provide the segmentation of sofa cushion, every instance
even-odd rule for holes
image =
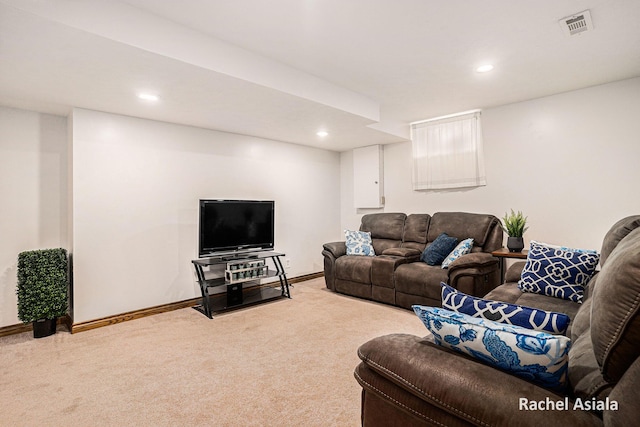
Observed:
[[[589,329],[591,320],[591,313],[592,299],[590,298],[581,304],[580,308],[572,320],[571,337],[573,341],[577,340],[581,336]]]
[[[404,213],[378,213],[376,214],[368,214],[363,216],[361,222],[360,231],[370,232],[373,239],[386,239],[398,241],[398,245],[402,241],[406,216]]]
[[[372,243],[371,235],[369,232],[345,230],[346,248],[346,255],[365,256],[375,256],[375,252]]]
[[[427,244],[427,234],[429,227],[431,216],[428,214],[412,214],[407,216],[405,223],[404,234],[402,246],[403,247],[418,249],[422,252]]]
[[[549,334],[469,316],[440,308],[420,306],[416,305],[412,308],[433,335],[437,344],[459,351],[486,363],[547,388],[561,390],[565,388],[567,383],[567,359],[571,341],[567,336]]]
[[[499,220],[493,215],[459,212],[438,212],[433,215],[430,222],[427,238],[429,242],[434,241],[441,233],[445,233],[460,240],[473,237],[475,245],[482,248],[489,240],[492,232],[497,226],[500,236],[500,243],[494,248],[487,248],[488,251],[494,250],[500,247],[502,239],[502,231]]]
[[[526,293],[519,290],[516,283],[507,283],[496,288],[484,296],[485,299],[503,301],[529,307],[535,307],[539,309],[566,314],[572,319],[575,317],[582,304],[571,301],[543,295],[531,293]],[[573,325],[573,321],[571,321],[565,333],[566,336],[571,337],[571,333]]]
[[[441,264],[441,268],[448,268],[450,264],[462,256],[471,252],[473,245],[473,238],[469,238],[460,242],[447,256]]]
[[[371,284],[371,277],[372,263],[375,257],[351,256],[346,255],[339,258],[335,261],[336,270],[336,278],[338,279],[366,284]]]
[[[631,232],[640,226],[640,215],[636,215],[634,216],[630,216],[620,220],[613,225],[604,237],[601,252],[600,264],[603,266],[610,254],[617,244]]]
[[[599,255],[594,252],[552,246],[532,241],[525,266],[517,286],[524,292],[532,292],[582,303],[584,287],[593,275],[599,260]]]
[[[501,323],[524,327],[533,330],[542,331],[554,334],[563,334],[567,329],[570,319],[567,315],[499,301],[493,301],[474,297],[460,292],[442,282],[442,307],[446,309],[476,317],[483,318]]]
[[[442,263],[449,254],[456,246],[458,242],[457,238],[448,236],[446,233],[442,233],[429,245],[426,247],[421,256],[421,261],[433,266],[442,264]]]
[[[572,347],[569,353],[568,366],[568,378],[574,395],[583,399],[589,399],[593,398],[604,399],[611,392],[612,384],[604,379],[601,373],[600,368],[595,356],[590,334],[590,328],[588,326],[584,333],[575,338],[572,334]],[[585,312],[582,308],[579,315]]]
[[[618,381],[636,358],[640,356],[640,280],[640,228],[637,228],[621,240],[609,256],[598,277],[597,286],[592,290],[591,337],[596,358],[601,367],[605,380]]]
[[[514,304],[516,303],[520,304],[519,299],[526,295],[518,288],[516,283],[505,283],[495,288],[484,296],[485,300],[486,299],[497,301],[502,301]],[[538,304],[534,306],[539,307]]]

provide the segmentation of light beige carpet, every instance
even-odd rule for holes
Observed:
[[[211,320],[195,310],[188,308],[76,334],[59,331],[56,335],[36,340],[28,333],[0,338],[0,426],[179,426],[183,425],[232,426],[355,426],[360,424],[360,388],[352,374],[359,360],[356,353],[357,347],[375,336],[398,332],[426,335],[427,331],[411,311],[332,293],[325,288],[323,278],[295,284],[291,300],[281,300],[217,315]]]

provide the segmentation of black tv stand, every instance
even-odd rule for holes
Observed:
[[[215,257],[192,260],[201,290],[202,298],[202,304],[193,308],[213,319],[212,313],[269,300],[284,298],[291,298],[288,281],[281,260],[285,254],[276,252],[266,252],[247,253],[230,256]],[[277,277],[279,282],[274,281],[262,284],[263,279]],[[269,259],[273,265],[273,270],[266,264]]]

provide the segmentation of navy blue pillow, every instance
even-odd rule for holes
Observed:
[[[476,317],[480,317],[501,323],[524,327],[528,329],[557,334],[565,334],[571,319],[566,314],[554,312],[498,301],[486,300],[462,293],[442,282],[442,308]]]
[[[454,237],[449,237],[446,233],[442,233],[428,246],[426,247],[421,256],[421,260],[429,265],[435,266],[436,265],[441,265],[444,260],[456,247],[458,243],[458,239]]]

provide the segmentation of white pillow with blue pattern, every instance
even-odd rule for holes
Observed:
[[[584,288],[595,272],[600,256],[596,251],[561,247],[532,241],[530,247],[525,265],[518,283],[518,288],[524,292],[530,292],[570,300],[581,304],[583,298]]]
[[[375,252],[372,243],[371,233],[369,232],[345,230],[346,248],[346,255],[369,256],[375,256]]]
[[[485,363],[552,390],[564,390],[567,385],[568,353],[572,342],[568,337],[530,330],[522,327],[507,325],[454,312],[446,309],[414,305],[413,310],[433,335],[437,344],[471,356]]]
[[[555,334],[564,334],[570,322],[570,317],[562,313],[552,312],[509,303],[478,298],[465,294],[442,282],[442,308],[476,317],[507,324],[524,327],[528,329]]]
[[[473,246],[474,240],[473,238],[469,238],[460,242],[453,250],[445,259],[441,264],[441,268],[447,269],[452,262],[456,260],[462,256],[471,252]]]

